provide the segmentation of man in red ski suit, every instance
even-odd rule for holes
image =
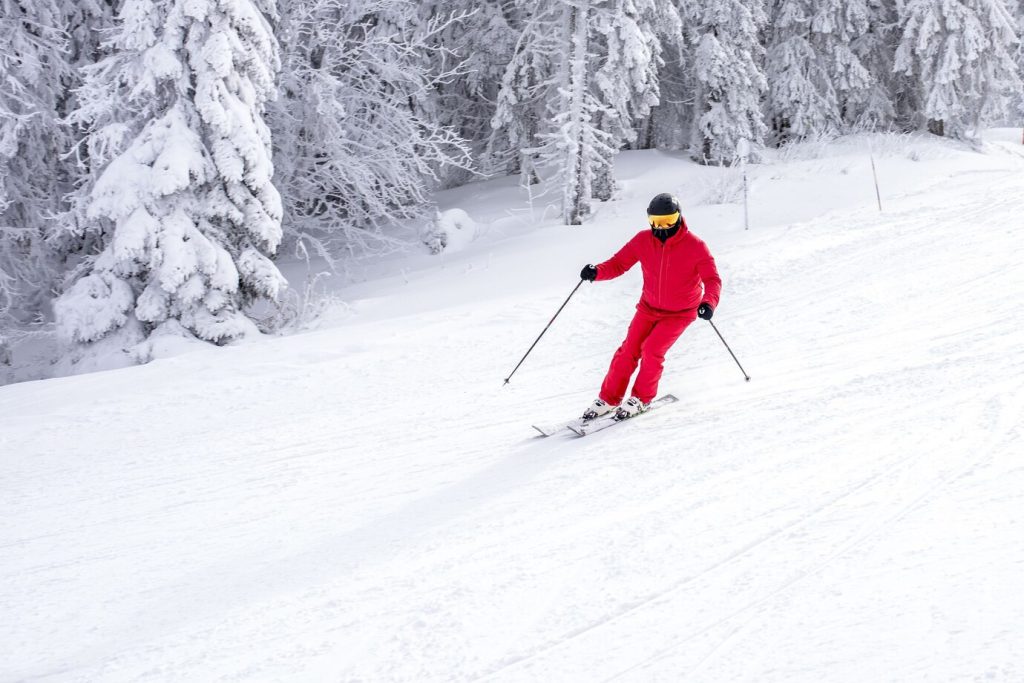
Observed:
[[[639,232],[612,257],[596,266],[588,265],[582,269],[581,278],[590,281],[609,280],[618,277],[640,262],[643,274],[643,291],[625,339],[614,355],[598,397],[584,413],[584,419],[592,419],[617,409],[617,418],[631,417],[645,410],[656,395],[666,353],[687,327],[698,317],[710,320],[719,301],[722,284],[715,262],[706,244],[689,230],[681,214],[678,199],[664,192],[654,197],[648,208],[648,219],[652,229]],[[630,398],[620,406],[630,380],[639,363],[640,368],[633,385]]]

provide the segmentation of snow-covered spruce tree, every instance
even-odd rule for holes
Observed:
[[[913,78],[922,121],[933,134],[962,138],[981,123],[1005,115],[1010,100],[1022,87],[1013,53],[1018,41],[1013,19],[1005,0],[908,0],[900,12],[901,40],[896,53],[895,70]]]
[[[103,249],[88,263],[88,273],[67,290],[57,302],[58,327],[67,341],[86,344],[107,338],[124,348],[158,329],[223,344],[256,329],[244,313],[245,305],[259,298],[275,298],[286,283],[270,259],[281,237],[281,201],[271,181],[270,135],[262,119],[265,100],[273,95],[278,64],[277,45],[267,18],[275,12],[273,0],[123,0],[110,43],[112,54],[87,70],[75,120],[89,124],[88,154],[99,175],[84,186],[86,216],[102,234]]]
[[[658,71],[659,103],[652,111],[648,121],[640,127],[641,148],[663,147],[673,149],[684,149],[690,146],[695,113],[695,91],[697,87],[696,76],[694,72],[695,52],[701,34],[698,25],[700,6],[692,0],[686,0],[681,2],[659,2],[658,22],[652,28],[659,40],[661,48],[662,63]]]
[[[438,122],[437,89],[461,72],[456,61],[435,38],[461,17],[446,15],[424,20],[418,13],[418,4],[409,0],[355,0],[343,4],[332,0],[287,0],[282,3],[281,35],[284,48],[281,96],[272,113],[279,186],[283,194],[289,241],[309,244],[329,261],[344,253],[404,243],[383,230],[388,225],[420,221],[429,214],[430,191],[441,183],[445,168],[469,169],[472,162],[468,147],[459,134]],[[447,57],[453,62],[449,67],[437,67]]]
[[[508,172],[519,173],[524,185],[533,185],[539,182],[537,163],[537,148],[551,98],[556,96],[559,83],[555,75],[564,50],[558,39],[561,35],[561,6],[555,1],[529,2],[525,0],[518,0],[515,5],[520,20],[517,39],[510,59],[503,72],[499,87],[487,145],[486,170],[495,171],[504,166]]]
[[[66,128],[60,124],[61,109],[72,74],[63,7],[55,0],[0,0],[0,331],[7,325],[27,322],[42,316],[48,294],[57,274],[55,255],[46,240],[52,218],[61,208],[61,198],[70,188],[61,155],[70,144]]]
[[[652,29],[658,18],[659,9],[657,0],[609,0],[596,4],[592,25],[596,44],[597,64],[593,80],[597,96],[604,109],[599,118],[599,129],[612,135],[611,144],[598,147],[607,153],[600,155],[594,172],[593,197],[604,202],[611,198],[614,190],[613,162],[616,150],[637,141],[639,127],[648,120],[652,107],[659,103],[658,69],[662,62],[660,57],[661,45],[656,32]]]
[[[900,88],[893,72],[893,66],[898,38],[895,28],[897,24],[897,12],[894,0],[862,0],[868,17],[866,30],[851,40],[851,49],[870,75],[868,87],[863,90],[852,90],[847,93],[844,115],[847,126],[854,131],[888,129],[898,118]]]
[[[558,0],[539,3],[523,3],[520,35],[512,58],[502,80],[493,125],[490,150],[503,149],[513,152],[511,168],[521,172],[525,183],[537,182],[536,162],[547,164],[563,181],[563,212],[565,220],[573,225],[589,212],[589,196],[584,200],[577,190],[604,201],[613,193],[613,159],[619,148],[637,143],[641,128],[645,133],[641,146],[650,146],[649,121],[651,109],[658,103],[658,68],[662,61],[659,35],[679,30],[680,22],[673,2],[666,0],[596,0],[580,5]]]
[[[103,43],[114,27],[114,0],[79,0],[65,5],[67,12],[65,23],[68,36],[68,59],[71,66],[70,77],[60,111],[70,143],[64,150],[65,169],[72,181],[71,186],[65,193],[63,211],[55,217],[50,235],[51,245],[64,259],[68,268],[74,271],[74,265],[84,257],[97,253],[103,246],[101,229],[86,216],[88,194],[73,191],[76,185],[94,178],[87,142],[89,129],[84,121],[71,121],[80,105],[79,95],[85,70],[109,54]]]
[[[758,36],[766,20],[762,0],[720,0],[703,6],[698,12],[699,40],[695,52],[696,112],[690,153],[696,161],[712,165],[731,164],[736,158],[738,145],[744,138],[754,147],[762,144],[766,130],[761,111],[761,97],[767,86],[760,62],[763,50]]]
[[[1016,19],[1018,41],[1016,53],[1017,73],[1020,79],[1024,82],[1024,0],[1019,0]],[[1024,88],[1021,88],[1018,92],[1016,99],[1016,120],[1020,125],[1024,126]]]
[[[871,76],[852,47],[853,41],[866,33],[869,26],[869,10],[866,0],[779,0],[775,3],[766,55],[766,73],[768,84],[767,115],[777,142],[820,134],[836,134],[843,131],[845,115],[851,99],[862,99],[871,86]]]
[[[560,183],[562,215],[565,224],[579,225],[590,212],[596,177],[600,177],[596,193],[602,198],[611,196],[611,159],[624,142],[634,137],[638,118],[644,117],[657,96],[653,65],[656,55],[647,36],[643,36],[638,22],[645,4],[598,0],[583,2],[549,0],[528,4],[530,9],[511,61],[503,78],[494,119],[491,149],[519,150],[518,166],[526,183],[532,183],[541,165]]]
[[[615,152],[613,135],[599,127],[600,119],[612,116],[610,108],[602,104],[594,92],[593,79],[594,59],[591,26],[594,9],[592,1],[559,4],[561,23],[561,43],[566,47],[556,71],[560,84],[558,89],[559,97],[552,100],[554,106],[550,113],[554,131],[540,135],[544,143],[539,152],[541,158],[551,163],[562,183],[562,218],[566,225],[580,225],[590,212],[595,169]]]

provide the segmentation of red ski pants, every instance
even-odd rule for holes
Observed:
[[[618,405],[623,399],[631,377],[639,364],[640,368],[630,393],[645,403],[652,401],[656,396],[659,381],[661,377],[666,353],[683,332],[696,318],[695,310],[692,315],[675,313],[670,315],[659,314],[639,307],[629,327],[625,340],[615,353],[599,394],[600,398],[611,405]]]

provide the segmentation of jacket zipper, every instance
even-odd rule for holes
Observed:
[[[663,276],[665,255],[667,247],[667,239],[666,242],[661,244],[661,256],[659,268],[658,286],[658,302],[657,307],[661,308],[662,304]]]

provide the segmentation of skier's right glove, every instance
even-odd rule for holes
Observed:
[[[698,308],[697,313],[698,317],[710,321],[713,315],[714,309],[707,303],[701,303]]]
[[[593,264],[589,264],[584,266],[580,274],[580,278],[587,281],[591,282],[595,281],[598,273],[597,269]]]

